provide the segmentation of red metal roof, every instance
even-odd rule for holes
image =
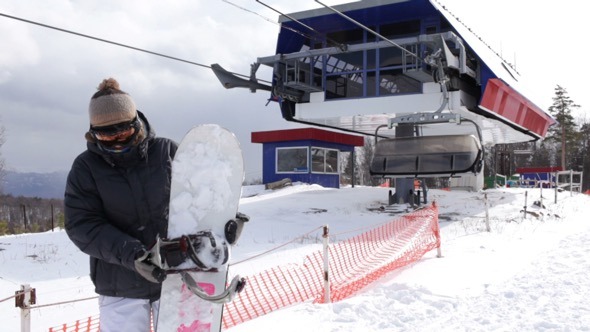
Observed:
[[[516,168],[516,173],[522,174],[527,173],[548,173],[558,172],[563,170],[562,167],[558,166],[551,166],[549,167],[522,167]]]
[[[330,131],[323,130],[315,128],[299,128],[297,129],[277,130],[273,131],[255,132],[251,132],[251,143],[265,143],[291,141],[302,140],[314,140],[341,144],[355,146],[364,146],[364,137]]]
[[[515,90],[499,79],[490,79],[487,83],[481,102],[480,107],[492,113],[494,113],[516,124],[529,130],[540,137],[544,137],[547,133],[548,127],[556,122],[554,119]]]

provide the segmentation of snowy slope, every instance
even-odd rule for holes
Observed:
[[[590,279],[586,276],[590,268],[590,225],[587,221],[590,210],[590,197],[561,192],[555,205],[553,191],[542,190],[544,210],[532,205],[541,195],[540,189],[519,189],[511,188],[476,192],[431,190],[428,197],[439,205],[443,258],[436,258],[436,252],[430,252],[419,262],[399,271],[394,271],[356,296],[337,303],[327,304],[305,303],[281,310],[234,327],[230,331],[272,331],[280,324],[282,331],[590,331],[590,300],[585,296],[590,290]],[[276,191],[265,191],[262,186],[244,187],[240,210],[252,217],[233,253],[231,274],[247,275],[287,262],[297,262],[306,254],[319,248],[321,235],[320,227],[328,223],[335,242],[391,220],[392,216],[377,209],[387,201],[388,189],[363,187],[336,189],[328,189],[315,185],[298,184]],[[21,284],[28,283],[37,290],[37,304],[41,305],[95,296],[88,275],[87,257],[72,245],[63,231],[38,234],[0,237],[0,300],[11,297]],[[33,331],[46,331],[51,327],[96,315],[98,311],[96,299],[31,310]],[[6,331],[19,331],[20,317],[12,299],[0,303],[0,318]],[[484,192],[488,198],[491,232],[485,232]],[[535,214],[522,218],[526,190],[528,194],[527,209]]]

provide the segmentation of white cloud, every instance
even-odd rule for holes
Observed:
[[[74,156],[85,148],[82,136],[88,125],[87,110],[88,101],[101,79],[112,76],[118,79],[123,89],[135,98],[139,108],[147,113],[158,134],[179,140],[190,127],[199,123],[216,122],[236,132],[245,151],[247,172],[261,172],[261,146],[250,142],[250,132],[295,127],[282,119],[277,103],[267,105],[268,92],[253,94],[246,90],[225,90],[209,69],[9,19],[0,16],[0,118],[6,130],[6,142],[0,151],[8,166],[18,170],[48,171],[68,169]],[[65,0],[46,2],[0,0],[0,12],[206,65],[218,63],[228,70],[249,75],[250,64],[260,57],[274,54],[279,27],[263,18],[278,21],[279,14],[251,0],[230,0],[234,4],[256,12],[260,17],[224,1],[199,0],[149,1],[69,1]],[[550,106],[555,84],[562,84],[578,104],[590,106],[583,79],[589,77],[583,50],[576,52],[574,47],[583,43],[580,22],[584,22],[580,5],[571,0],[564,0],[558,8],[532,1],[514,1],[502,0],[483,2],[460,0],[444,0],[448,7],[455,11],[491,45],[500,48],[509,61],[516,55],[516,64],[521,73],[532,75],[532,90],[541,107]],[[313,1],[263,1],[285,13],[321,7]],[[270,70],[261,66],[258,78],[270,80]],[[325,1],[329,6],[350,1]],[[51,150],[51,160],[43,157]]]

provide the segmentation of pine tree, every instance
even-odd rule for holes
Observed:
[[[1,152],[0,153],[0,193],[1,195],[3,191],[1,185],[3,182],[5,167],[4,160],[3,160]],[[0,126],[0,149],[5,141],[5,134],[4,127]]]
[[[579,146],[581,151],[579,155],[582,159],[583,181],[582,180],[583,186],[582,190],[584,191],[590,189],[590,157],[589,153],[590,147],[590,123],[584,123],[581,127],[580,133],[581,139]]]
[[[560,163],[563,170],[576,168],[572,163],[576,144],[579,139],[579,134],[576,129],[576,124],[572,115],[572,110],[579,107],[570,98],[566,90],[562,87],[557,85],[553,99],[553,105],[548,108],[549,112],[557,120],[557,124],[549,128],[548,134],[545,140],[549,143],[553,143],[561,156]]]

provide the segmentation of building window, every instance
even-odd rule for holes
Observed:
[[[312,160],[312,172],[317,173],[338,174],[338,150],[329,149],[313,147],[311,150]]]
[[[291,148],[277,148],[276,153],[276,173],[308,173],[308,147],[293,147]]]
[[[418,81],[404,74],[403,69],[390,69],[386,70],[380,70],[379,96],[400,94],[417,93],[421,92],[421,83]]]
[[[352,73],[337,75],[330,75],[326,77],[326,99],[344,98],[348,98],[363,97],[363,72],[355,72],[357,73]]]

